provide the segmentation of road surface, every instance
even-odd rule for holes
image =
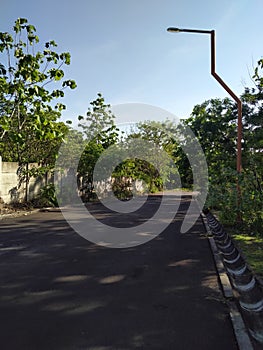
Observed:
[[[158,349],[185,350],[199,349],[206,350],[235,350],[237,347],[230,320],[228,308],[220,289],[212,255],[201,218],[191,230],[184,234],[180,233],[180,227],[190,202],[190,198],[183,198],[178,211],[172,223],[156,238],[142,245],[123,249],[115,249],[99,246],[89,242],[74,232],[59,212],[41,212],[22,217],[5,219],[0,222],[0,298],[0,334],[1,350],[73,350],[77,349],[102,350]],[[125,216],[110,214],[99,204],[90,204],[89,209],[103,221],[103,212],[108,225],[117,219],[119,228],[128,220]],[[145,220],[149,218],[151,213],[158,207],[161,198],[157,196],[150,198],[144,206]],[[136,221],[136,214],[129,219]]]

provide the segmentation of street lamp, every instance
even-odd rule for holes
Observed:
[[[227,85],[218,75],[215,70],[215,30],[207,30],[185,29],[170,27],[166,30],[169,32],[176,33],[184,32],[188,33],[209,34],[211,39],[211,74],[221,85],[231,96],[237,104],[238,110],[237,143],[237,155],[236,168],[239,175],[242,167],[241,163],[242,153],[241,139],[242,141],[242,102],[240,99]],[[238,202],[238,207],[240,204],[240,200],[241,196],[239,184],[237,182]]]

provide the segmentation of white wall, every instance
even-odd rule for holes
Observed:
[[[0,155],[0,196],[5,203],[9,203],[13,201],[20,201],[20,202],[24,200],[26,196],[26,186],[24,182],[19,187],[19,177],[17,174],[18,166],[18,162],[2,162],[2,158]],[[39,192],[41,186],[45,185],[45,179],[36,178],[31,178],[29,183],[28,190],[28,199],[34,198]],[[36,166],[36,164],[32,164],[29,166]]]

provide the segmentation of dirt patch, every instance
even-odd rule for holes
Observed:
[[[21,216],[25,216],[30,214],[39,210],[40,209],[33,208],[25,204],[19,203],[18,203],[14,205],[1,203],[0,206],[0,220],[7,218],[11,218]]]

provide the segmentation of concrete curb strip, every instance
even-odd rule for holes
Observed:
[[[252,271],[249,267],[230,237],[218,220],[214,217],[212,213],[207,210],[204,213],[206,217],[208,225],[211,229],[216,243],[223,259],[226,270],[228,271],[231,282],[239,303],[241,313],[246,323],[250,335],[262,348],[263,340],[263,312],[262,308],[263,302],[263,291],[261,286],[254,276]],[[233,244],[234,249],[232,255],[226,257],[226,246],[230,240]],[[225,232],[224,233],[222,238],[221,232]],[[231,274],[233,271],[238,273]],[[245,271],[241,274],[239,271]],[[220,237],[216,236],[220,233]]]
[[[234,299],[234,295],[232,287],[221,256],[216,245],[214,238],[212,237],[212,233],[207,223],[206,217],[202,212],[201,215],[206,231],[208,235],[208,239],[215,263],[221,286],[222,286],[223,293],[225,297],[228,301],[227,303],[229,307],[230,311],[230,317],[235,335],[238,344],[239,350],[254,350],[252,343],[248,334],[248,331],[246,327],[242,316],[238,309],[235,301],[231,301],[231,299]]]
[[[230,315],[234,330],[238,344],[240,350],[253,350],[254,348],[249,337],[242,317],[235,303],[236,302],[229,302],[230,311]]]

